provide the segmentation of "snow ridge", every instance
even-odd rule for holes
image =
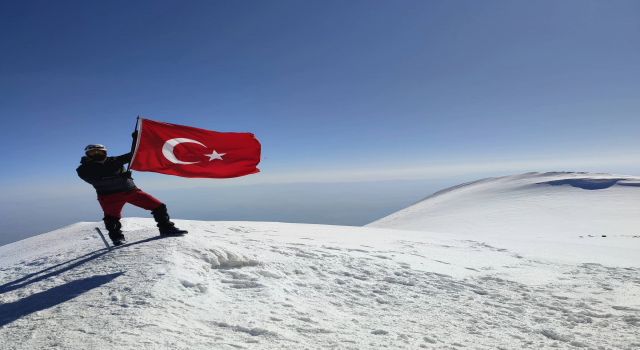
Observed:
[[[519,175],[485,179],[457,186],[438,192],[422,201],[373,222],[366,226],[427,231],[447,232],[457,235],[476,235],[518,239],[534,237],[544,239],[572,238],[604,235],[622,237],[632,237],[638,234],[637,227],[640,227],[640,216],[635,214],[640,212],[640,177],[582,173],[555,172],[551,173],[530,173]]]

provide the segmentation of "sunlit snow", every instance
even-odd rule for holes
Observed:
[[[0,342],[2,349],[371,349],[386,347],[396,349],[534,349],[549,348],[636,349],[640,347],[640,239],[635,234],[640,218],[640,188],[632,186],[638,179],[626,177],[598,190],[548,182],[566,179],[613,176],[581,174],[529,174],[522,176],[487,180],[452,189],[374,223],[379,228],[255,222],[213,222],[176,220],[178,225],[191,231],[185,237],[158,238],[152,219],[132,218],[122,221],[129,244],[107,251],[94,228],[102,223],[84,222],[0,247]]]

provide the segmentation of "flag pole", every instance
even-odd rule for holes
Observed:
[[[128,172],[130,171],[131,163],[133,162],[133,158],[136,146],[137,146],[140,135],[138,134],[135,139],[132,140],[131,150],[132,156],[132,158],[130,162],[128,163],[126,171]],[[138,130],[138,128],[140,117],[140,115],[138,115],[136,119],[136,123],[135,125],[134,132],[135,134]]]

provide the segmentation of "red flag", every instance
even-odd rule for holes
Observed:
[[[257,165],[260,161],[261,145],[254,135],[249,133],[218,132],[192,127],[166,123],[141,118],[136,146],[131,163],[131,169],[142,171],[147,171],[192,178],[228,178],[242,176],[259,172]]]

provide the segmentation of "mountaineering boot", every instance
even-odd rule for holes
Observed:
[[[174,223],[170,221],[170,218],[168,214],[166,205],[162,204],[161,206],[151,211],[156,222],[160,232],[160,236],[177,236],[182,235],[187,233],[187,230],[182,230],[176,227]]]
[[[121,224],[119,218],[114,217],[110,216],[105,216],[103,219],[106,228],[108,232],[109,237],[112,241],[114,246],[117,246],[121,245],[125,242],[125,238],[121,230],[122,225]]]
[[[124,244],[125,242],[126,244],[126,240],[124,238],[122,239],[118,239],[112,240],[112,244],[115,246],[119,246]]]

